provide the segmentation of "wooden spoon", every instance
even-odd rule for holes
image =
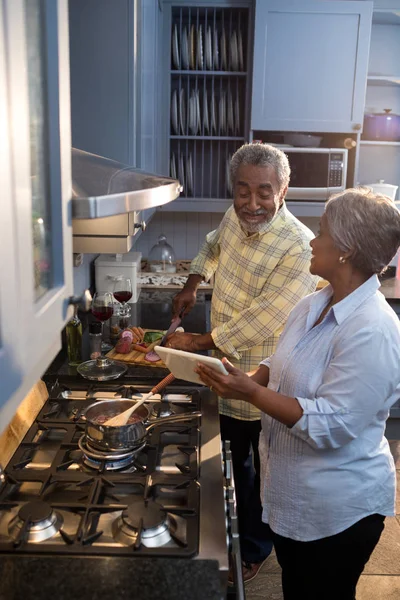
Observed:
[[[152,388],[153,389],[131,407],[125,411],[119,414],[105,422],[104,423],[105,426],[112,426],[116,427],[125,425],[132,414],[138,408],[145,402],[155,394],[162,390],[168,385],[175,379],[174,375],[171,373],[162,380],[162,381]]]

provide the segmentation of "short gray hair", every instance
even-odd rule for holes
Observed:
[[[275,147],[267,144],[245,144],[238,149],[233,155],[230,166],[231,183],[235,182],[237,171],[241,164],[264,167],[265,166],[270,166],[274,168],[278,182],[280,191],[289,184],[290,176],[290,168],[288,158],[282,151]]]
[[[400,244],[400,214],[392,200],[387,196],[373,193],[368,187],[346,189],[344,192],[333,195],[326,204],[325,213],[330,234],[336,247],[343,252],[352,252],[350,263],[361,272],[379,274],[384,270],[396,253]]]

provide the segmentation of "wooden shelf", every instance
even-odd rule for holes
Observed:
[[[379,147],[386,146],[395,146],[400,147],[400,142],[388,141],[383,141],[375,140],[377,141],[371,140],[360,140],[360,145],[365,146],[381,146]]]
[[[248,73],[244,71],[210,71],[198,70],[200,71],[192,70],[177,70],[173,69],[170,71],[171,75],[182,75],[205,76],[234,76],[245,77]]]
[[[199,136],[201,135],[185,136],[172,135],[171,134],[170,139],[181,140],[198,140],[221,141],[243,141],[244,137],[217,136]]]
[[[368,85],[375,86],[400,86],[400,76],[378,75],[367,75],[367,81]]]

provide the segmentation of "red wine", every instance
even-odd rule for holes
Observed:
[[[112,316],[113,312],[113,307],[111,306],[105,306],[103,307],[99,306],[101,307],[96,307],[92,309],[92,313],[97,319],[101,321],[105,321],[107,320]]]
[[[132,295],[132,292],[128,291],[118,291],[113,293],[115,298],[118,302],[123,303],[127,302],[131,299]]]

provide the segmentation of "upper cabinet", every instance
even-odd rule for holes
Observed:
[[[4,0],[0,6],[0,83],[1,159],[0,178],[2,193],[2,217],[0,225],[3,259],[0,266],[0,429],[7,425],[19,403],[32,386],[41,376],[61,347],[60,333],[69,317],[68,302],[72,292],[72,243],[70,206],[71,190],[71,157],[68,52],[67,0]]]
[[[264,131],[350,132],[356,133],[362,130],[367,75],[372,13],[372,2],[348,1],[337,1],[257,0],[256,4],[251,125],[251,130]]]

